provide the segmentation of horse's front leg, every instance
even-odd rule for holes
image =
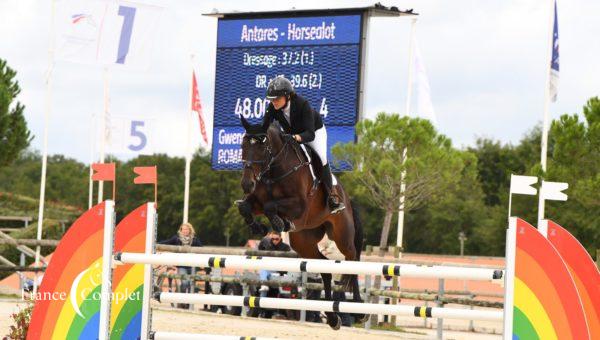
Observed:
[[[285,220],[280,216],[285,216],[290,219],[294,219],[301,215],[303,208],[301,200],[295,196],[290,198],[285,198],[273,200],[264,204],[264,212],[271,223],[274,229],[280,232],[289,230],[291,222]]]
[[[245,222],[249,227],[253,234],[264,236],[268,232],[269,228],[263,224],[255,220],[254,216],[260,209],[260,205],[253,195],[249,195],[246,199],[242,200],[235,201],[235,203],[238,207],[238,210]]]

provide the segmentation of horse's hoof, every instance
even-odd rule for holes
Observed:
[[[368,320],[369,316],[368,314],[354,314],[355,323],[359,323],[360,324],[364,323]]]
[[[249,225],[250,228],[253,235],[257,235],[264,236],[266,235],[268,231],[268,227],[261,223],[257,222],[253,222],[253,223]]]
[[[273,229],[277,231],[277,232],[281,232],[284,231],[285,227],[285,224],[282,218],[276,215],[270,219]]]
[[[335,314],[333,314],[333,317],[329,316],[327,316],[327,324],[334,330],[339,330],[341,326],[341,319],[339,315]]]

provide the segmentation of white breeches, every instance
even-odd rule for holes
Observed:
[[[328,162],[327,157],[327,134],[325,126],[315,131],[315,137],[313,141],[306,143],[308,145],[317,153],[321,161],[323,166],[327,165]],[[337,181],[336,177],[332,174],[332,182],[334,186],[337,185]],[[304,148],[304,146],[302,146],[305,152],[308,157],[308,154]]]
[[[323,166],[324,166],[328,163],[327,158],[327,133],[324,125],[323,127],[315,131],[315,137],[313,141],[307,143],[310,147],[314,149],[320,158]]]

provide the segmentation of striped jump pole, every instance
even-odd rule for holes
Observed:
[[[273,338],[244,336],[219,335],[213,334],[198,334],[188,333],[166,332],[162,332],[158,331],[156,332],[150,332],[150,340],[276,340]]]
[[[405,305],[393,305],[332,301],[310,300],[250,297],[229,295],[195,294],[175,293],[156,293],[155,297],[158,301],[168,303],[179,303],[236,306],[240,307],[245,306],[250,307],[297,310],[306,310],[326,312],[336,312],[360,314],[369,314],[411,316],[427,318],[461,319],[491,321],[503,321],[503,311],[495,311],[447,308],[425,307]]]
[[[503,278],[503,271],[494,269],[444,266],[435,265],[431,266],[408,264],[324,260],[316,259],[281,258],[253,256],[239,256],[233,255],[221,256],[206,254],[163,253],[159,254],[127,253],[123,252],[115,255],[116,264],[120,263],[187,266],[219,268],[229,268],[241,270],[262,270],[302,272],[362,275],[374,275],[397,276],[421,278],[440,279],[479,280],[485,281]]]

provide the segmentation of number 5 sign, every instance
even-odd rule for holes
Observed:
[[[117,116],[111,116],[110,129],[107,140],[108,149],[110,153],[121,154],[137,154],[148,155],[154,153],[154,146],[152,142],[154,135],[154,119]]]

